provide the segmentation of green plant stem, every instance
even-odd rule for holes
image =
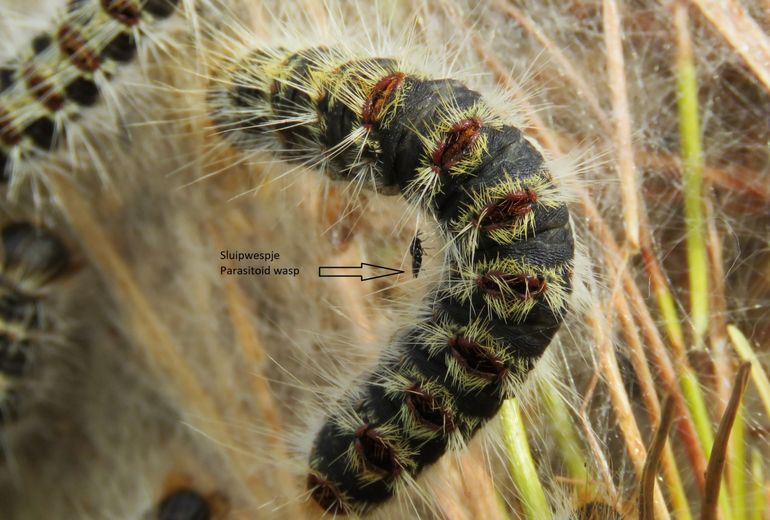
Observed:
[[[751,345],[748,340],[738,328],[733,325],[727,325],[728,334],[735,349],[741,359],[752,364],[751,376],[760,398],[765,408],[766,413],[770,418],[770,382],[766,373]]]
[[[679,36],[676,69],[677,92],[681,154],[683,172],[686,237],[690,290],[690,317],[692,321],[696,348],[703,348],[703,338],[707,332],[709,319],[708,265],[705,237],[705,227],[703,203],[703,175],[702,150],[699,121],[698,96],[698,87],[686,12],[681,9],[677,9]]]
[[[656,294],[659,310],[663,319],[664,327],[667,335],[671,344],[683,349],[685,344],[685,340],[680,318],[675,301],[670,291],[666,286],[661,284],[657,286]],[[680,354],[678,347],[676,354]]]
[[[690,296],[690,319],[692,324],[694,349],[704,349],[704,338],[708,332],[709,318],[709,273],[703,200],[703,162],[699,118],[697,75],[693,55],[692,41],[690,36],[687,9],[685,3],[675,3],[674,8],[674,23],[677,35],[677,48],[675,68],[682,168],[683,172],[686,237]],[[680,376],[683,392],[690,408],[705,453],[710,454],[713,446],[713,438],[708,411],[702,398],[697,378],[693,370],[687,369]],[[724,520],[732,517],[723,479],[719,496],[719,508]]]
[[[559,447],[559,453],[564,459],[570,478],[577,482],[585,482],[588,486],[588,474],[586,468],[587,464],[580,440],[574,427],[574,417],[559,394],[551,385],[541,385],[541,394],[545,399],[546,404],[556,442]]]
[[[513,481],[517,489],[520,501],[528,518],[535,518],[550,519],[552,515],[532,457],[519,405],[517,399],[508,399],[503,403],[501,411],[501,418],[504,442],[508,453],[508,462]]]
[[[683,367],[680,376],[680,383],[685,400],[690,411],[699,437],[702,449],[706,453],[710,452],[713,441],[713,434],[711,421],[702,391],[696,373],[689,367]]]
[[[761,452],[755,448],[752,450],[751,493],[752,499],[751,520],[764,520],[765,500],[763,459]]]
[[[670,443],[666,444],[664,456],[664,475],[667,485],[667,489],[671,503],[671,510],[673,517],[679,520],[691,520],[692,516],[686,492],[685,492],[676,463],[676,459],[672,449]],[[671,474],[665,469],[670,468]],[[668,460],[669,464],[665,464]]]
[[[687,406],[692,415],[693,419],[703,452],[708,457],[710,456],[714,441],[714,435],[712,430],[711,421],[708,413],[708,409],[695,372],[690,368],[685,366],[681,368],[680,383]],[[723,479],[721,486],[721,490],[719,498],[719,507],[724,520],[733,518],[730,509],[730,503],[727,492],[727,487]]]

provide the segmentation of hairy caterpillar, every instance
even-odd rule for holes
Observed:
[[[209,109],[217,130],[240,149],[273,149],[288,160],[316,166],[333,178],[370,184],[385,194],[402,193],[408,201],[433,215],[448,243],[446,275],[430,294],[416,323],[397,332],[375,369],[332,410],[317,435],[310,456],[307,486],[314,501],[328,513],[364,515],[393,496],[407,482],[440,458],[447,448],[464,444],[489,420],[525,377],[559,328],[570,287],[573,240],[567,208],[559,197],[542,156],[520,131],[496,116],[479,94],[454,79],[429,79],[391,58],[353,57],[333,48],[317,47],[291,51],[281,48],[254,50],[231,66],[208,91]]]
[[[0,232],[0,242],[2,249],[2,264],[0,268],[0,423],[11,422],[20,412],[20,408],[25,406],[25,393],[18,381],[23,379],[31,367],[31,362],[35,356],[36,344],[46,340],[46,317],[41,304],[51,285],[65,274],[70,266],[70,255],[62,242],[48,231],[27,222],[14,222],[5,224]]]
[[[72,0],[62,14],[56,18],[49,30],[34,37],[27,48],[23,48],[13,59],[0,65],[0,178],[5,181],[9,179],[16,165],[32,158],[42,156],[66,140],[68,124],[79,117],[83,109],[96,105],[111,79],[119,72],[120,67],[132,61],[136,54],[139,41],[152,23],[170,16],[174,11],[177,0]]]

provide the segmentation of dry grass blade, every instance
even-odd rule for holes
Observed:
[[[655,433],[647,455],[640,483],[639,496],[639,516],[640,520],[654,520],[654,493],[655,479],[660,461],[663,455],[666,441],[675,417],[675,401],[668,395],[663,404],[663,408],[661,420]]]
[[[606,384],[619,427],[623,435],[628,453],[637,475],[641,477],[645,462],[646,451],[637,422],[633,414],[633,408],[622,381],[622,378],[613,346],[609,337],[606,322],[595,311],[587,313],[587,319],[599,341],[597,345],[600,368]],[[657,489],[654,493],[654,508],[658,518],[670,518],[662,495]],[[611,315],[610,311],[606,311],[605,316]]]
[[[743,59],[749,68],[763,85],[770,91],[770,40],[757,23],[743,8],[736,0],[691,0],[711,22],[714,27]]]
[[[512,5],[500,3],[499,7],[510,19],[519,25],[539,43],[563,73],[566,80],[575,87],[576,92],[588,105],[596,120],[608,132],[612,132],[613,130],[601,105],[595,91],[588,83],[572,62],[565,54],[560,46],[547,35],[535,21],[521,10]],[[620,64],[622,68],[622,55],[621,53]],[[617,8],[614,13],[617,14]]]
[[[618,162],[617,166],[622,188],[621,192],[623,204],[625,235],[629,245],[634,251],[638,251],[640,244],[639,202],[638,198],[639,184],[637,179],[631,135],[631,122],[624,65],[622,38],[622,30],[617,2],[613,0],[603,0],[605,38],[607,50],[607,67],[609,84],[612,95],[613,117],[616,153]]]
[[[701,513],[702,520],[717,520],[717,508],[722,474],[725,463],[729,437],[748,382],[751,367],[751,363],[743,363],[738,370],[731,396],[719,426],[712,449],[707,469],[705,490]]]
[[[599,381],[599,376],[597,371],[592,377],[587,388],[583,393],[584,399],[579,412],[579,416],[586,440],[589,446],[591,454],[594,456],[605,487],[608,494],[616,498],[618,494],[612,479],[612,474],[604,451],[591,426],[587,411],[593,398],[596,387]]]

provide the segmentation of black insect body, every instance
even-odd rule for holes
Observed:
[[[410,245],[409,250],[410,254],[412,257],[412,273],[414,278],[418,277],[422,265],[423,255],[425,250],[423,247],[421,239],[419,237],[420,233],[418,232],[413,239]]]

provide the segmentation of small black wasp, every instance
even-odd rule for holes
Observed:
[[[417,278],[422,265],[422,260],[425,249],[423,248],[421,239],[420,238],[420,232],[418,231],[410,244],[409,251],[412,257],[412,273],[414,278]]]

